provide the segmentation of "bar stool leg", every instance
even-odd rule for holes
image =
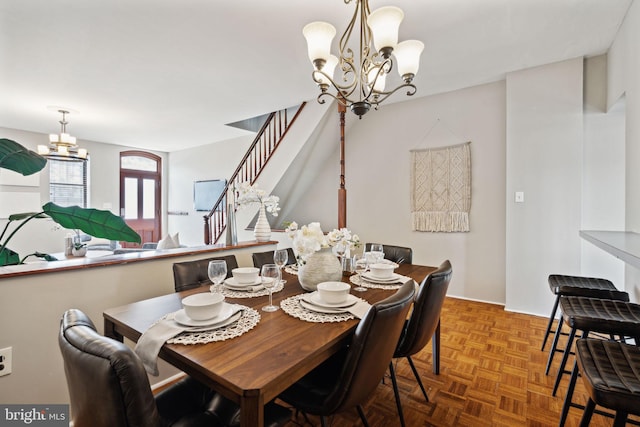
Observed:
[[[575,387],[577,380],[579,368],[576,360],[571,375],[569,386],[567,392],[563,405],[560,419],[559,423],[559,427],[563,427],[566,421],[567,416],[571,406],[572,401],[572,397]]]
[[[543,351],[549,336],[550,335],[553,322],[555,320],[555,316],[557,312],[558,304],[559,306],[560,295],[557,295],[554,304],[546,329],[541,348],[541,351]]]
[[[565,349],[563,353],[563,357],[560,365],[558,369],[557,375],[552,394],[552,396],[555,396],[560,382],[564,372],[569,355],[571,351],[572,344],[576,333],[576,329],[572,327]],[[582,335],[582,338],[587,338],[589,332],[585,330]]]
[[[624,427],[626,424],[627,417],[627,413],[623,411],[617,411],[615,417],[613,426],[616,427]]]
[[[549,355],[547,364],[545,372],[545,375],[548,375],[556,350],[563,324],[563,317],[561,317],[558,322],[558,324],[555,333],[554,338],[551,349]]]

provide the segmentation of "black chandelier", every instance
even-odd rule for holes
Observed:
[[[409,40],[398,43],[398,28],[404,16],[403,10],[393,6],[384,6],[370,13],[368,0],[355,0],[356,6],[353,16],[339,42],[339,57],[330,53],[331,43],[336,33],[335,26],[325,22],[312,22],[304,27],[303,32],[308,44],[308,55],[314,67],[312,77],[322,92],[316,97],[319,103],[325,103],[325,96],[332,97],[360,117],[368,112],[373,105],[376,110],[378,105],[398,90],[406,88],[408,97],[416,93],[416,87],[412,82],[419,68],[420,57],[425,45],[417,40]],[[391,90],[385,90],[386,77],[393,69],[394,63],[404,83]],[[359,23],[359,58],[356,58],[349,41]],[[339,83],[334,80],[334,70],[338,64],[342,75]],[[353,0],[344,0],[345,4],[349,4]],[[335,94],[329,91],[331,86],[335,90]]]

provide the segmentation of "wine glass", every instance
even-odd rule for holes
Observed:
[[[384,258],[384,252],[383,245],[381,244],[377,244],[373,243],[370,247],[370,251],[375,260],[375,262],[381,262]]]
[[[356,253],[353,257],[353,265],[360,281],[362,284],[362,274],[368,270],[368,262],[367,258],[364,253],[361,255]],[[354,288],[355,291],[362,292],[367,291],[367,288],[360,284]]]
[[[208,265],[208,276],[212,283],[211,290],[213,291],[215,287],[219,286],[225,279],[227,275],[227,265],[225,260],[211,260]]]
[[[272,291],[274,286],[280,279],[280,271],[279,267],[275,264],[265,264],[262,266],[261,273],[262,285],[269,290],[269,304],[261,309],[264,311],[271,312],[278,310],[278,306],[274,306],[272,302]]]
[[[287,263],[288,261],[288,253],[287,249],[282,249],[274,251],[274,262],[278,267],[280,270],[280,277],[282,277],[282,270]],[[286,284],[286,280],[282,279],[281,278],[280,282],[282,285]]]

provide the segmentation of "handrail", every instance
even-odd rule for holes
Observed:
[[[304,101],[298,108],[292,119],[288,122],[288,114],[286,109],[270,113],[234,172],[231,176],[218,199],[211,210],[204,217],[204,241],[206,245],[217,242],[222,235],[226,227],[226,211],[223,203],[230,187],[238,188],[240,183],[247,182],[253,185],[288,131],[306,104]]]

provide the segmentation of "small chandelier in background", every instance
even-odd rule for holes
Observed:
[[[336,33],[335,26],[325,22],[313,22],[304,26],[303,33],[307,41],[309,58],[314,66],[312,77],[322,91],[316,100],[322,104],[325,96],[333,97],[344,106],[348,106],[360,118],[369,111],[372,105],[377,109],[378,105],[398,90],[406,88],[408,97],[416,93],[416,87],[412,82],[419,68],[420,57],[425,45],[417,40],[409,40],[398,43],[398,30],[404,15],[401,9],[391,6],[382,7],[370,13],[368,0],[354,0],[356,4],[354,14],[339,42],[339,56],[331,55],[330,50],[332,40]],[[385,90],[385,80],[395,65],[404,83],[391,90]],[[359,58],[355,58],[353,50],[348,44],[358,22],[360,27],[359,36]],[[340,83],[334,80],[334,70],[337,65],[342,75]],[[329,92],[330,85],[336,90],[335,94]],[[343,0],[347,4],[353,0]]]
[[[88,153],[86,149],[77,147],[76,138],[67,133],[66,126],[68,123],[66,120],[66,115],[70,114],[68,110],[60,109],[57,111],[62,114],[62,118],[59,122],[61,125],[61,132],[58,134],[50,134],[49,137],[50,142],[49,145],[37,145],[38,154],[57,160],[81,160],[86,161],[88,157]]]

